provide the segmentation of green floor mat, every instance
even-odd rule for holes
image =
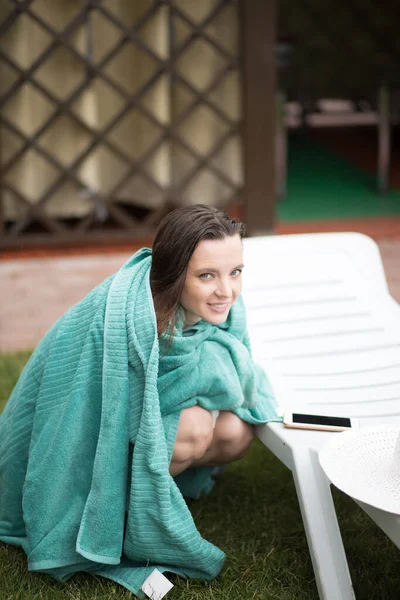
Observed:
[[[355,218],[378,216],[400,215],[400,193],[392,189],[386,195],[379,195],[376,190],[376,177],[364,171],[338,155],[319,142],[310,139],[303,136],[297,136],[289,141],[287,196],[277,203],[277,216],[281,222]]]

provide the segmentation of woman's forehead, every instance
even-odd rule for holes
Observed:
[[[202,240],[196,248],[191,258],[189,263],[192,268],[197,268],[204,265],[209,267],[217,265],[222,265],[226,264],[235,266],[241,263],[243,259],[243,250],[242,241],[239,235],[227,236],[221,239]]]

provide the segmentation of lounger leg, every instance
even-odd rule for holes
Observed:
[[[360,501],[356,502],[365,512],[383,531],[396,546],[400,549],[400,516],[371,506]]]
[[[331,493],[329,482],[319,464],[317,452],[305,450],[304,453],[296,453],[293,458],[294,462],[293,474],[311,556],[319,594],[321,600],[351,600],[355,598],[345,553]]]

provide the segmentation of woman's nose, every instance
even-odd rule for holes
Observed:
[[[231,285],[230,281],[223,279],[222,279],[218,281],[217,288],[215,292],[218,296],[223,297],[230,297],[232,292],[231,291]]]

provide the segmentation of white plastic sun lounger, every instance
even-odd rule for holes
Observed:
[[[314,413],[357,417],[361,426],[400,422],[400,309],[389,293],[378,247],[369,237],[355,233],[337,233],[249,238],[245,240],[245,282],[243,294],[247,309],[248,327],[255,360],[263,366],[269,376],[280,407],[302,408]],[[319,464],[318,451],[334,433],[288,429],[279,423],[270,423],[258,429],[258,438],[292,471],[301,510],[320,598],[324,600],[350,600],[355,598],[330,489],[330,484]],[[393,515],[359,504],[400,548],[400,522]]]

